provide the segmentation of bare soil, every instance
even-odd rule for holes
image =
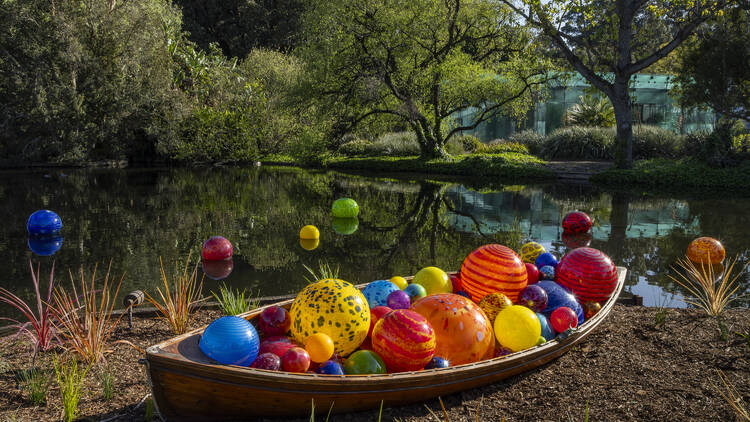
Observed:
[[[618,305],[603,324],[582,344],[546,366],[493,385],[442,398],[449,421],[493,420],[519,421],[526,420],[550,421],[587,420],[664,420],[677,421],[694,420],[727,421],[740,420],[719,391],[723,386],[717,371],[721,370],[742,397],[747,409],[750,403],[750,311],[743,309],[730,310],[720,319],[709,317],[697,310],[667,309],[664,324],[656,325],[658,309]],[[113,344],[106,361],[114,377],[114,398],[104,400],[98,375],[102,368],[94,368],[90,371],[79,407],[79,419],[87,421],[144,421],[149,406],[149,391],[143,366],[138,363],[141,354],[127,344]],[[62,410],[59,390],[53,379],[51,352],[37,356],[38,365],[49,370],[50,383],[45,406],[31,406],[27,392],[20,389],[16,374],[31,367],[31,355],[27,343],[0,338],[0,392],[0,421],[59,421]],[[143,348],[173,337],[164,322],[154,318],[136,318],[134,331],[128,331],[125,319],[121,321],[111,340],[127,340]],[[383,409],[382,420],[419,421],[446,420],[439,400],[431,400],[424,403]],[[331,416],[331,421],[377,421],[377,410],[361,413]],[[220,316],[217,310],[203,310],[191,325],[198,327]],[[316,418],[325,421],[325,413]]]

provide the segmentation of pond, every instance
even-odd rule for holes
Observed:
[[[629,192],[607,192],[587,185],[501,185],[467,180],[446,182],[410,176],[381,175],[367,176],[279,167],[237,168],[90,170],[53,169],[0,172],[0,251],[5,263],[0,285],[26,298],[33,298],[29,261],[41,266],[41,274],[48,274],[54,260],[57,283],[70,284],[69,271],[91,270],[98,263],[100,280],[111,262],[111,276],[123,279],[121,294],[138,288],[153,293],[160,284],[160,258],[168,274],[192,252],[194,263],[204,240],[215,235],[223,235],[234,243],[234,256],[231,267],[206,269],[214,278],[232,270],[222,282],[206,277],[203,292],[216,291],[221,283],[250,290],[260,296],[296,293],[307,283],[305,266],[317,269],[321,262],[339,267],[340,278],[357,283],[411,274],[430,264],[449,270],[458,270],[466,254],[486,243],[502,243],[517,250],[526,240],[536,240],[560,256],[565,252],[560,220],[573,209],[585,211],[595,220],[590,246],[603,250],[618,264],[629,268],[626,291],[642,295],[647,306],[684,306],[683,291],[668,278],[670,268],[694,238],[705,234],[722,240],[729,256],[739,255],[740,268],[750,259],[750,199],[697,195],[680,197],[643,196]],[[30,251],[25,225],[29,214],[38,209],[53,209],[63,218],[62,245],[54,256],[38,256]],[[342,196],[352,197],[361,205],[358,221],[333,221],[330,212],[331,202]],[[320,245],[309,251],[300,244],[299,230],[305,224],[315,224],[321,231]],[[742,290],[747,293],[750,281],[747,273],[742,275]],[[0,305],[0,316],[13,314],[8,306]]]

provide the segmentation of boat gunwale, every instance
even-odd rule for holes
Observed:
[[[519,368],[532,362],[555,358],[580,341],[606,318],[615,304],[623,288],[627,269],[617,266],[618,282],[611,296],[598,313],[579,327],[570,331],[568,335],[559,336],[540,345],[508,355],[455,366],[415,371],[380,374],[350,375],[332,375],[312,373],[295,373],[259,369],[233,365],[227,365],[198,362],[164,349],[170,346],[174,347],[183,341],[205,330],[206,325],[147,348],[146,359],[151,369],[166,370],[191,376],[201,376],[219,382],[232,382],[230,379],[240,383],[252,384],[257,388],[270,391],[295,392],[288,388],[267,388],[266,382],[282,382],[301,385],[306,387],[298,392],[309,392],[311,387],[317,386],[337,388],[351,386],[376,387],[380,384],[390,384],[388,391],[400,391],[392,383],[405,382],[404,390],[412,390],[420,388],[434,388],[436,379],[441,381],[438,385],[449,385],[492,376],[497,373]],[[289,299],[281,302],[272,303],[238,315],[246,319],[251,319],[270,306],[284,306],[292,303],[294,299]],[[332,390],[330,391],[315,391],[320,394],[333,393],[340,394],[344,393],[361,394],[362,390],[349,391]],[[422,386],[413,384],[422,380],[429,383]],[[449,374],[455,376],[450,378],[443,377]],[[360,289],[365,284],[356,286]]]

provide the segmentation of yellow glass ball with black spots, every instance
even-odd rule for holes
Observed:
[[[360,291],[350,283],[339,279],[324,279],[307,286],[297,295],[290,308],[290,315],[292,320],[291,333],[295,341],[303,344],[308,337],[316,333],[325,333],[333,340],[336,352],[345,356],[356,350],[366,338],[370,327],[370,309],[367,301]]]
[[[520,248],[519,254],[523,262],[528,263],[535,263],[536,258],[541,254],[546,252],[546,250],[541,244],[532,241],[525,244]]]

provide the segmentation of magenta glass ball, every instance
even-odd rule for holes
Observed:
[[[269,370],[277,371],[281,369],[281,359],[276,355],[272,353],[263,353],[257,357],[255,361],[249,367],[253,368]]]
[[[542,312],[548,304],[548,296],[545,290],[537,284],[527,285],[519,294],[518,304],[525,306],[535,312]]]
[[[279,306],[271,306],[262,311],[259,317],[259,324],[262,331],[266,336],[277,335],[282,335],[288,332],[292,323],[291,318],[287,310]]]
[[[230,241],[221,236],[214,236],[205,241],[202,246],[201,252],[203,260],[210,261],[218,261],[230,259],[233,254],[233,247]]]
[[[409,309],[411,302],[410,298],[408,294],[401,290],[397,290],[390,293],[387,298],[387,306],[393,310],[398,309]]]
[[[563,307],[556,308],[551,314],[549,320],[550,320],[550,324],[556,333],[561,333],[568,329],[577,327],[578,323],[578,319],[575,311],[568,307]]]

